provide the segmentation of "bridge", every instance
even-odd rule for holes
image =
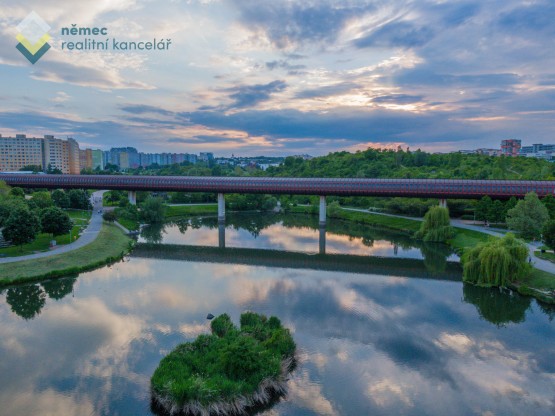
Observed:
[[[204,246],[138,243],[133,250],[133,257],[183,261],[246,265],[298,269],[307,269],[327,271],[338,271],[348,273],[385,275],[457,281],[461,280],[462,270],[459,263],[446,261],[444,270],[438,271],[429,270],[423,260],[404,258],[394,258],[341,254],[310,254],[299,252],[292,252],[277,250],[242,248],[223,248]]]
[[[513,196],[520,198],[533,191],[541,197],[555,194],[555,181],[485,180],[433,179],[378,179],[356,178],[293,178],[271,177],[204,177],[158,176],[90,175],[0,174],[0,179],[12,186],[27,188],[42,188],[53,189],[62,188],[124,190],[129,191],[129,199],[131,203],[136,204],[136,191],[212,192],[218,194],[218,216],[221,221],[225,221],[225,193],[320,195],[320,222],[325,225],[326,215],[326,196],[363,196],[437,198],[444,207],[447,199],[478,199],[486,195],[498,199],[508,199]]]

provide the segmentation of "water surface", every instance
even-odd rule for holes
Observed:
[[[208,330],[207,313],[229,313],[236,322],[241,312],[247,310],[278,316],[292,331],[300,351],[301,362],[289,381],[289,396],[268,411],[266,415],[493,415],[552,415],[555,409],[555,356],[553,322],[554,311],[520,295],[463,285],[449,261],[457,259],[444,247],[418,245],[405,236],[340,222],[328,224],[325,255],[320,254],[320,233],[313,218],[246,216],[230,217],[225,232],[226,250],[219,250],[219,232],[215,219],[184,221],[161,230],[149,229],[140,240],[187,245],[183,250],[159,248],[159,256],[143,250],[114,265],[69,278],[3,289],[0,300],[0,415],[150,415],[149,379],[160,359],[178,344]],[[390,260],[373,259],[367,256],[390,256]],[[330,271],[328,259],[340,266]],[[178,258],[179,253],[190,255],[187,261]],[[371,265],[361,269],[364,259]]]

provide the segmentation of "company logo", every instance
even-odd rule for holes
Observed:
[[[36,12],[32,11],[17,27],[19,34],[15,37],[19,42],[16,47],[33,65],[50,49],[50,45],[47,43],[51,38],[48,32],[51,28]]]

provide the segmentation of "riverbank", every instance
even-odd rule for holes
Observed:
[[[378,214],[367,212],[342,209],[333,213],[331,217],[376,227],[399,231],[411,235],[420,228],[421,221],[417,219]],[[526,296],[532,296],[543,302],[551,304],[555,304],[555,296],[553,295],[555,288],[555,274],[534,268],[531,274],[520,282],[514,284],[511,288]],[[455,224],[455,237],[447,242],[460,256],[467,249],[496,236],[489,235],[485,232],[461,228]],[[319,209],[315,206],[295,206],[289,208],[288,212],[317,215]]]
[[[114,225],[105,223],[94,241],[81,248],[72,251],[43,258],[0,264],[0,286],[4,286],[18,283],[62,276],[84,272],[119,260],[131,250],[133,241]]]

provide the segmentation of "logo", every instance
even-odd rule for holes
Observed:
[[[50,45],[47,43],[51,38],[48,32],[51,28],[36,12],[32,11],[17,27],[19,32],[16,38],[19,42],[16,47],[33,65],[50,49]]]

